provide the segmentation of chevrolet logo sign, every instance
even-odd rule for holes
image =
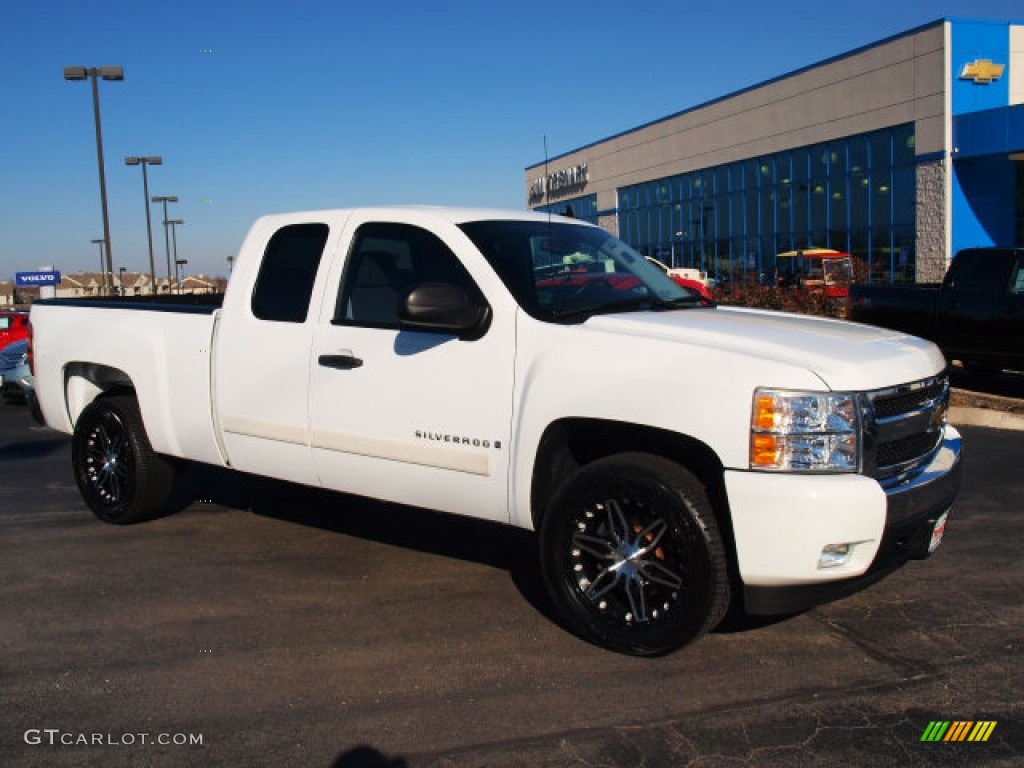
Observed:
[[[975,84],[989,84],[999,79],[1003,72],[1005,65],[1001,64],[994,64],[990,59],[976,59],[975,61],[965,64],[960,74],[960,79],[973,80]]]

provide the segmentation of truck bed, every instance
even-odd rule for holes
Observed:
[[[223,463],[213,429],[211,372],[213,340],[222,295],[199,296],[123,297],[104,299],[48,299],[35,302],[32,313],[37,403],[50,426],[71,433],[79,415],[99,391],[126,390],[135,391],[153,448],[163,455],[186,457],[217,464]]]

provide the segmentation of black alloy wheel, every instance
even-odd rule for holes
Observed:
[[[648,657],[668,653],[700,637],[721,621],[729,606],[729,590],[725,552],[713,510],[701,483],[687,469],[656,455],[620,454],[587,465],[558,492],[541,524],[541,563],[548,592],[570,627],[586,640],[615,651]]]
[[[83,498],[99,519],[116,524],[129,524],[153,518],[161,514],[173,487],[175,469],[169,461],[154,452],[149,442],[135,399],[129,396],[116,396],[97,399],[83,411],[76,424],[72,444],[72,460],[76,481]]]

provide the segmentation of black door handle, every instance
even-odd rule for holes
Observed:
[[[361,367],[364,362],[360,359],[351,355],[338,354],[340,355],[320,355],[318,359],[319,365],[326,367],[341,369],[351,369]]]

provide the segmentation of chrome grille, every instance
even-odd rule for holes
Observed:
[[[941,445],[949,395],[948,375],[944,373],[939,376],[864,394],[865,432],[865,473],[875,477],[885,488],[897,484],[919,472],[931,459]]]

